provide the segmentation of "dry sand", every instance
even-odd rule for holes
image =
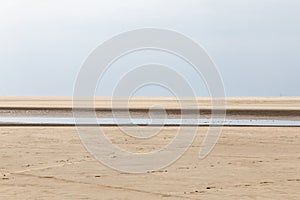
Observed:
[[[173,199],[300,199],[300,128],[285,128],[229,127],[224,128],[221,137],[211,154],[205,160],[199,160],[198,155],[203,139],[207,131],[207,127],[199,127],[197,137],[193,144],[185,154],[178,161],[162,170],[143,174],[126,174],[111,169],[96,161],[84,148],[74,127],[0,127],[0,153],[1,157],[0,168],[0,199],[26,199],[30,200],[59,199]],[[177,127],[165,127],[160,135],[147,140],[136,139],[126,136],[116,127],[102,127],[114,144],[134,152],[147,152],[164,146],[176,133]],[[285,105],[284,101],[274,100],[264,107],[279,107],[298,109],[299,100],[288,100],[295,103]],[[1,106],[33,106],[35,102],[31,101],[24,105],[24,101],[15,99],[14,102],[0,101]],[[50,102],[38,100],[40,105],[49,106]],[[265,108],[256,101],[256,105],[251,101],[253,107]],[[250,103],[245,101],[234,106],[241,107]],[[142,131],[151,131],[150,128],[144,127]],[[69,102],[63,101],[62,105],[68,106]],[[23,103],[17,104],[18,101]]]
[[[300,110],[300,98],[252,98],[248,97],[246,98],[226,98],[226,109],[229,110],[234,109],[238,110],[242,109],[259,110]],[[0,108],[56,108],[72,108],[72,98],[68,97],[24,97],[20,98],[16,97],[0,97]],[[167,109],[174,109],[179,108],[179,102],[174,98],[137,98],[130,98],[128,106],[132,108],[146,108],[150,107],[154,105],[160,105]],[[95,106],[98,108],[111,108],[111,98],[100,97],[102,98],[95,98]],[[211,108],[211,98],[197,98],[198,106],[204,109]],[[116,107],[118,107],[118,101],[121,107],[125,102],[127,106],[128,99],[120,98],[115,98]],[[189,102],[194,102],[195,100],[191,101],[190,99],[182,99],[182,101]]]
[[[204,160],[198,160],[198,153],[206,128],[199,128],[198,136],[186,154],[175,163],[161,171],[138,175],[121,173],[108,168],[95,160],[88,154],[81,144],[75,128],[59,127],[14,128],[4,127],[0,129],[1,144],[0,151],[1,156],[0,171],[0,199],[120,199],[296,199],[300,198],[300,128],[225,128],[219,141],[212,153]],[[113,142],[132,151],[147,151],[161,146],[169,138],[173,136],[177,128],[167,127],[162,133],[165,139],[160,138],[149,141],[128,140],[117,128],[106,128]]]

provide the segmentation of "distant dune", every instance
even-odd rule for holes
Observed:
[[[226,109],[260,109],[267,110],[265,109],[286,110],[300,110],[300,98],[268,98],[246,97],[238,97],[236,98],[226,98]],[[35,107],[49,108],[53,107],[60,108],[72,108],[72,97],[0,97],[0,108],[11,107],[17,108],[20,107],[26,107],[30,108]],[[165,108],[170,109],[176,109],[180,107],[178,99],[173,98],[159,97],[153,98],[140,97],[129,99],[129,107],[134,108],[147,108],[157,104],[161,105]],[[110,108],[112,99],[107,97],[96,97],[95,106],[99,108]],[[205,109],[211,108],[211,98],[197,98],[198,106]],[[124,98],[114,98],[114,102],[119,102],[120,106],[124,105],[124,102],[127,103],[128,99]],[[196,99],[181,98],[182,101],[187,102],[194,102]]]

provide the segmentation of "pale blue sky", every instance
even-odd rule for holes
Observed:
[[[92,50],[104,41],[117,34],[134,29],[147,27],[164,28],[174,30],[186,35],[202,45],[216,64],[223,78],[227,96],[300,96],[300,1],[296,0],[187,0],[183,1],[169,0],[109,0],[105,1],[63,0],[0,0],[0,85],[0,95],[10,96],[31,95],[53,96],[60,95],[68,96],[72,95],[74,82],[82,64]],[[138,95],[158,96],[168,94],[157,87],[148,87]],[[198,96],[207,95],[202,83],[196,82],[191,75],[191,82],[198,92]],[[105,91],[98,91],[97,95],[110,95],[110,87]],[[107,75],[109,79],[117,79],[117,71]],[[182,62],[174,60],[170,65],[177,68]],[[130,67],[132,63],[128,59],[122,62]]]

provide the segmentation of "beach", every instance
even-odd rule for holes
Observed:
[[[143,174],[132,174],[120,172],[105,166],[88,153],[81,142],[75,127],[63,126],[52,127],[46,126],[0,126],[0,153],[1,157],[0,168],[0,199],[89,199],[206,199],[299,199],[300,193],[300,127],[224,127],[218,142],[212,152],[204,159],[199,159],[199,150],[209,127],[198,127],[196,138],[185,154],[174,163],[158,171],[149,171]],[[232,99],[227,101],[227,108],[231,113],[231,118],[269,118],[299,120],[300,99],[249,99]],[[70,111],[72,104],[71,99],[11,98],[1,98],[0,103],[1,116],[46,116],[53,116],[52,111],[58,116],[71,116]],[[159,135],[146,139],[134,138],[124,134],[118,127],[100,127],[114,144],[129,151],[139,153],[145,153],[160,149],[173,139],[179,127],[163,127]],[[147,101],[143,100],[132,100],[131,109],[140,109],[141,113],[154,103],[162,103],[171,110],[179,109],[175,102],[168,100]],[[109,99],[97,101],[97,110],[109,110]],[[209,111],[211,107],[208,99],[200,100],[202,109]],[[148,132],[155,127],[132,127],[132,131]],[[61,114],[57,114],[57,108]]]

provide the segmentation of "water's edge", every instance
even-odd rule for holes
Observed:
[[[133,126],[137,125],[142,126],[250,126],[273,127],[300,127],[300,121],[274,120],[246,120],[224,119],[226,120],[218,119],[154,119],[134,118],[130,119],[126,118],[79,118],[76,119],[72,118],[63,118],[53,117],[49,118],[39,117],[15,117],[13,118],[0,118],[0,126],[22,126],[22,125],[26,126],[30,125],[31,126],[84,126],[99,126]]]

